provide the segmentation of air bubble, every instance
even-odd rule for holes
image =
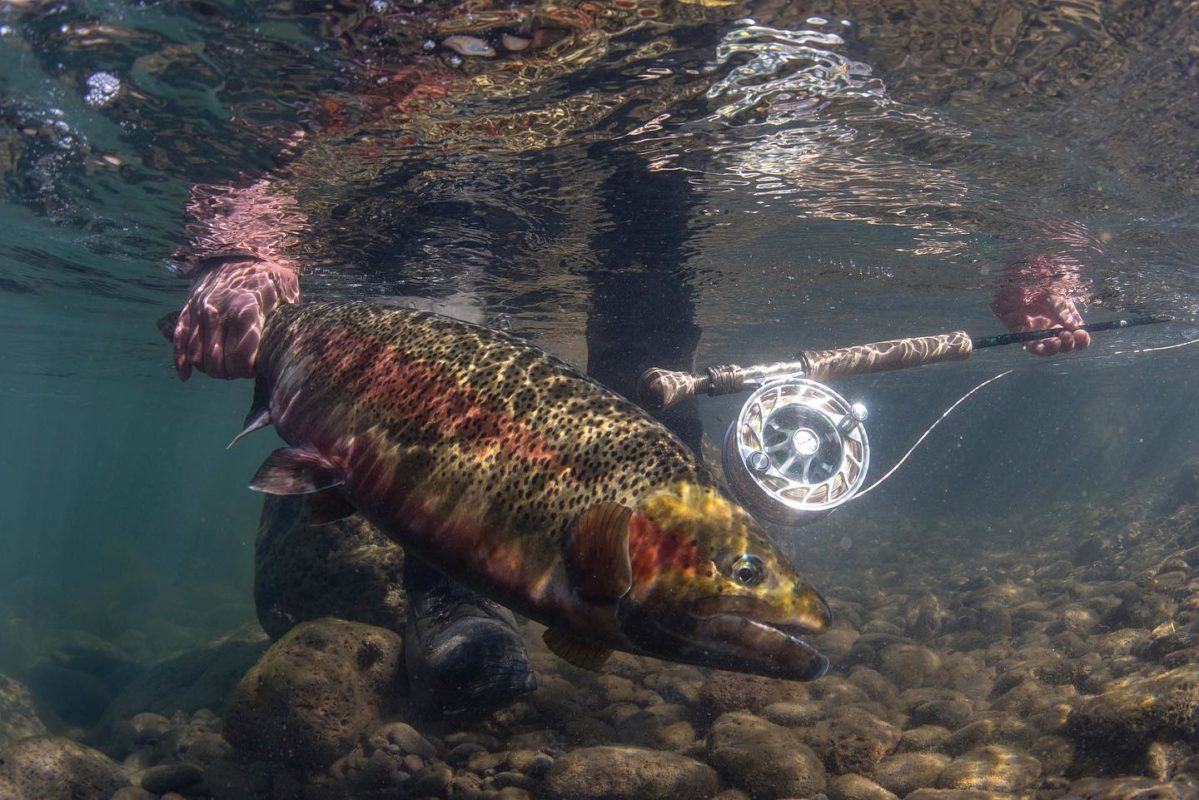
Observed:
[[[86,80],[87,91],[84,97],[84,101],[90,108],[100,108],[107,105],[115,99],[121,90],[121,82],[117,77],[107,72],[101,71],[92,74]]]

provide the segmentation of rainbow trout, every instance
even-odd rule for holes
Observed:
[[[546,353],[506,334],[427,313],[356,303],[281,305],[266,322],[258,355],[254,404],[242,435],[272,423],[289,446],[275,451],[259,469],[250,488],[273,494],[310,494],[314,521],[329,521],[357,512],[417,557],[477,591],[549,627],[544,637],[552,651],[578,666],[598,668],[613,649],[680,662],[798,680],[814,679],[826,672],[828,660],[796,635],[826,629],[832,617],[826,602],[792,567],[742,508],[727,498],[682,442],[642,410]]]

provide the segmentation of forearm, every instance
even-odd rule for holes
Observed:
[[[1083,261],[1088,255],[1102,252],[1102,243],[1080,222],[1052,219],[1038,221],[1020,241],[1012,243],[1005,248],[1004,256],[1005,266],[1004,284],[1017,286],[1030,291],[1051,289],[1077,303],[1084,302],[1091,287],[1085,276]]]
[[[197,279],[208,271],[234,263],[291,272],[298,276],[301,271],[301,261],[293,255],[299,234],[307,223],[285,189],[268,177],[260,179],[246,186],[199,185],[193,188],[186,211],[193,221],[186,227],[192,236],[190,243],[175,253],[175,262],[180,274]]]

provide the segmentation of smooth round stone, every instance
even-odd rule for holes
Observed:
[[[183,791],[203,781],[204,774],[201,768],[193,764],[187,763],[158,765],[145,770],[140,777],[140,786],[151,793],[159,795],[174,791]]]
[[[991,745],[970,752],[956,759],[938,775],[937,783],[940,788],[978,790],[1014,794],[1021,793],[1035,785],[1042,772],[1042,765],[1038,760],[1026,753],[999,745]]]
[[[380,736],[400,748],[401,751],[407,754],[413,754],[426,759],[436,758],[437,752],[436,747],[409,724],[402,722],[391,722],[379,728],[375,735]]]
[[[904,731],[896,750],[901,753],[937,750],[949,736],[951,731],[938,725],[922,725]]]
[[[824,789],[827,777],[822,762],[796,731],[775,724],[745,712],[733,712],[722,716],[715,721],[707,739],[707,760],[720,771],[729,783],[755,797],[810,797]]]
[[[678,800],[682,798],[707,798],[719,790],[719,779],[712,767],[680,754],[625,746],[597,746],[567,752],[556,759],[546,779],[542,790],[547,800]]]
[[[938,776],[951,761],[949,757],[939,753],[916,752],[895,754],[886,757],[877,764],[871,775],[872,779],[882,787],[900,796],[904,796],[917,789],[933,786]]]
[[[826,793],[831,800],[897,800],[897,796],[876,783],[858,774],[851,773],[838,776],[829,781]]]

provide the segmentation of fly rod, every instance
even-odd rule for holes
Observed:
[[[1092,333],[1171,321],[1172,317],[1164,315],[1150,315],[1142,317],[1087,324],[1071,329],[1055,328],[971,338],[967,333],[960,331],[939,335],[898,339],[833,349],[799,351],[794,360],[753,366],[723,365],[709,367],[698,373],[651,368],[642,373],[637,384],[640,403],[652,410],[661,410],[700,394],[715,396],[731,394],[772,379],[796,375],[819,381],[851,375],[865,374],[968,359],[974,350],[1030,342],[1055,337],[1067,330],[1080,330]]]

